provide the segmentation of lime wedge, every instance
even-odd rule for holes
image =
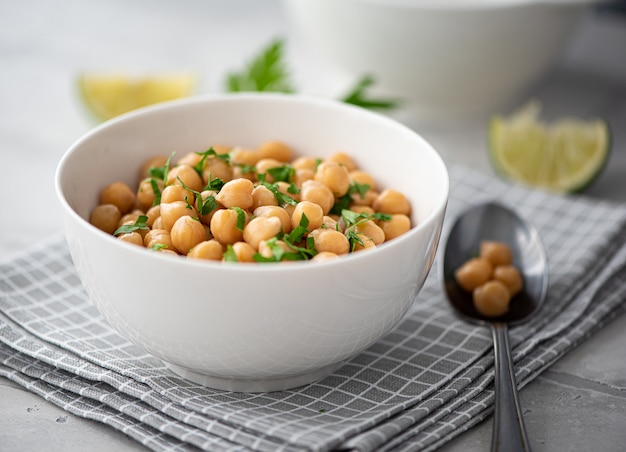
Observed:
[[[89,110],[100,120],[106,120],[135,109],[157,103],[189,96],[193,92],[195,85],[195,77],[190,74],[180,74],[145,77],[134,77],[119,75],[82,74],[79,78],[79,86],[83,101]]]
[[[491,161],[497,171],[506,178],[531,186],[559,193],[570,193],[579,191],[588,186],[599,174],[608,158],[610,147],[610,131],[607,123],[601,119],[585,120],[566,118],[547,124],[540,121],[539,116],[541,108],[538,102],[531,102],[508,118],[497,116],[491,119],[489,126],[489,146]]]

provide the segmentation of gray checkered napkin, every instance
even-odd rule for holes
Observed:
[[[202,387],[174,375],[159,362],[121,337],[104,322],[85,294],[73,266],[63,237],[53,237],[0,263],[0,374],[72,413],[110,425],[154,450],[304,450],[321,451],[337,449],[370,450],[433,450],[489,415],[493,404],[493,358],[490,331],[457,320],[445,301],[438,272],[433,270],[406,317],[397,328],[322,381],[292,390],[254,394],[217,391]],[[468,205],[493,200],[510,206],[536,226],[547,250],[551,275],[548,299],[542,314],[510,332],[518,380],[522,386],[595,331],[626,310],[626,206],[578,197],[567,198],[528,190],[459,166],[450,168],[451,194],[443,236],[444,241],[452,218]]]

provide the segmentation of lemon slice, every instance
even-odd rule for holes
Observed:
[[[610,146],[610,131],[606,122],[599,119],[589,121],[565,118],[550,124],[542,123],[539,118],[541,108],[538,102],[531,102],[509,118],[499,116],[493,117],[489,125],[489,142],[491,161],[499,173],[510,179],[527,185],[561,193],[569,193],[579,191],[589,185],[601,171],[608,157]]]
[[[91,112],[100,120],[107,120],[135,109],[157,103],[189,96],[194,90],[196,81],[194,76],[190,74],[180,74],[145,77],[133,77],[121,75],[110,75],[82,74],[79,78],[79,85],[83,100]]]

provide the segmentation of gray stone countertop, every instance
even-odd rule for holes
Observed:
[[[95,125],[84,110],[77,93],[76,79],[81,70],[111,71],[128,69],[141,72],[192,70],[201,75],[201,92],[222,92],[225,72],[240,68],[251,55],[276,36],[289,35],[278,1],[232,0],[138,1],[26,0],[0,4],[0,184],[0,255],[5,257],[51,235],[63,233],[61,218],[53,187],[54,170],[62,154],[78,138]],[[569,353],[520,392],[531,443],[535,451],[623,451],[626,438],[626,319],[623,315]],[[626,203],[626,16],[596,12],[587,17],[566,53],[549,75],[528,94],[543,101],[547,116],[575,115],[608,117],[613,130],[613,149],[604,173],[583,195]],[[13,451],[137,451],[145,448],[112,428],[69,414],[6,379],[0,377],[0,450]],[[492,173],[485,149],[485,118],[475,117],[456,124],[418,124],[400,114],[400,118],[430,141],[448,163],[459,163]],[[447,451],[488,451],[491,438],[491,418],[442,447]],[[324,91],[310,70],[311,62],[291,48],[287,55],[293,62],[303,90]]]

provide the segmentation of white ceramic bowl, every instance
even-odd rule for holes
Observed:
[[[355,79],[365,74],[375,75],[380,94],[404,99],[411,110],[421,118],[438,118],[450,114],[458,115],[477,112],[486,112],[520,95],[550,69],[567,45],[583,14],[593,0],[284,0],[284,6],[295,36],[301,39],[302,47],[313,52],[341,72]]]
[[[107,321],[129,340],[163,360],[175,372],[191,380],[214,388],[239,391],[268,391],[294,387],[322,378],[348,359],[374,343],[398,323],[415,298],[430,269],[436,251],[448,196],[448,173],[439,156],[418,134],[386,117],[330,100],[286,95],[241,94],[178,101],[134,112],[101,125],[77,141],[63,157],[57,169],[56,187],[64,212],[68,244],[77,270],[86,291]],[[151,155],[204,150],[217,143],[254,147],[269,139],[279,139],[291,145],[297,154],[322,156],[341,150],[348,153],[383,186],[403,191],[413,204],[412,220],[418,225],[403,236],[376,249],[321,263],[306,262],[279,264],[226,264],[164,255],[118,241],[86,222],[102,187],[117,179],[135,185],[139,165]]]

